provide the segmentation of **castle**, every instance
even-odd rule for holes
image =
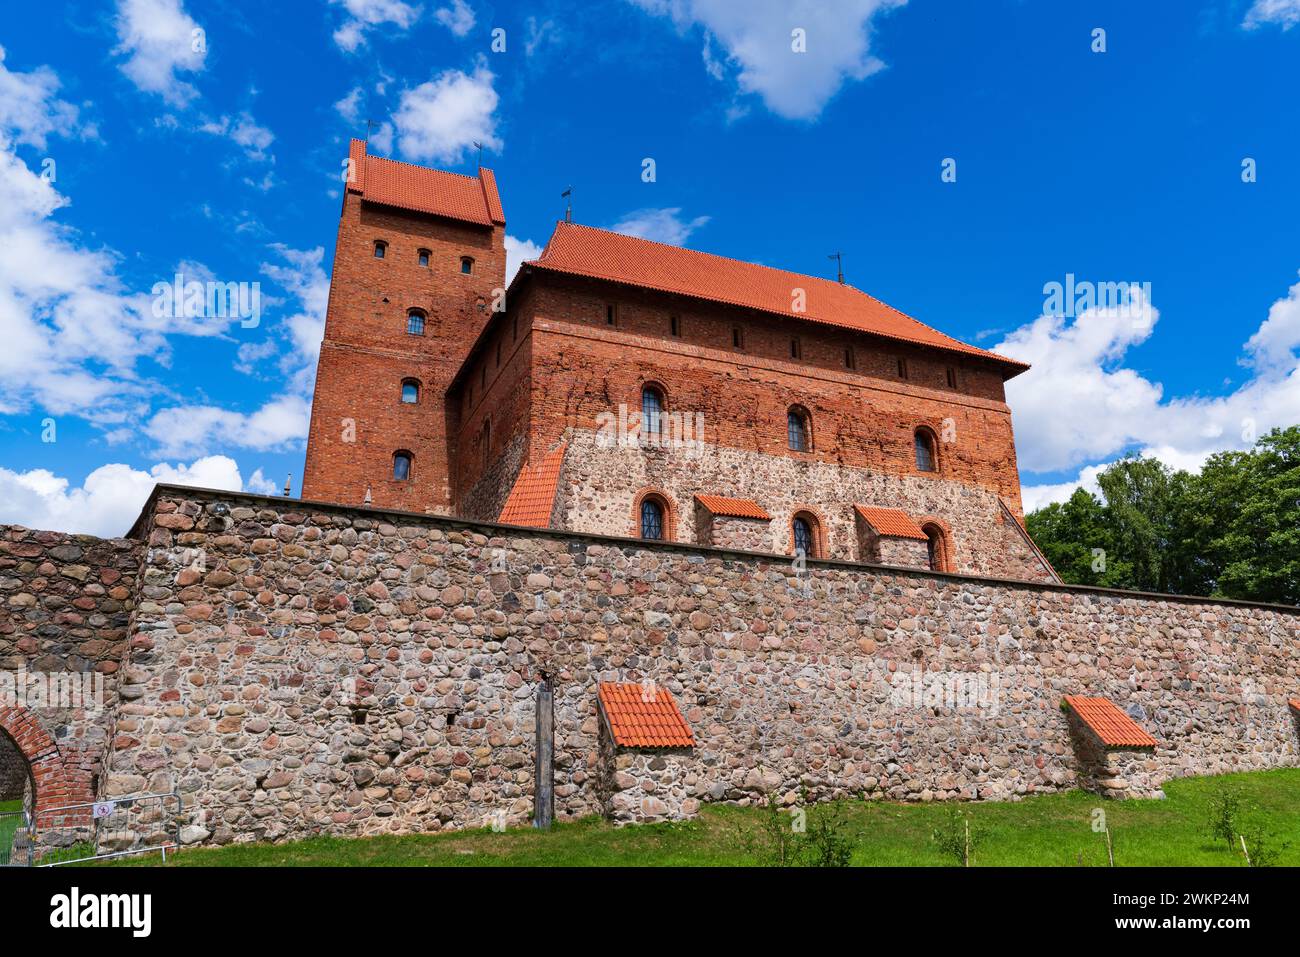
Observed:
[[[564,223],[505,288],[504,210],[491,172],[462,177],[373,157],[353,142],[313,408],[302,499],[159,485],[121,540],[0,527],[0,800],[26,799],[33,853],[90,844],[107,853],[182,844],[432,831],[601,814],[623,823],[692,816],[703,802],[842,797],[919,801],[1005,799],[1078,786],[1108,797],[1157,796],[1169,777],[1300,764],[1300,609],[1258,603],[1063,585],[1024,530],[1005,382],[1024,365],[955,341],[845,285]],[[93,701],[24,693],[72,676],[96,679]],[[138,796],[167,795],[183,813],[161,813]],[[122,823],[112,808],[154,808]]]
[[[503,205],[491,170],[469,177],[369,156],[364,141],[352,142],[303,480],[303,497],[522,525],[855,560],[1040,581],[1058,580],[1021,525],[1020,491],[1004,381],[1025,371],[1025,364],[956,341],[848,285],[560,221],[539,258],[523,265],[506,289]]]

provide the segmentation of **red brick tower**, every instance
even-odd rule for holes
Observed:
[[[365,141],[352,140],[350,152],[351,181],[347,185],[337,237],[325,331],[319,359],[303,481],[303,498],[360,505],[369,487],[374,505],[444,513],[451,511],[446,389],[489,317],[494,298],[505,283],[504,216],[493,172],[481,168],[475,178],[368,156]]]

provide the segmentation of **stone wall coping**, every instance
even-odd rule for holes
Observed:
[[[127,538],[142,539],[144,529],[158,499],[164,495],[195,499],[222,499],[243,501],[288,511],[310,510],[353,514],[359,517],[380,519],[386,516],[451,528],[584,541],[620,547],[631,547],[727,557],[787,562],[792,556],[773,552],[764,552],[555,529],[546,529],[459,518],[435,514],[369,506],[345,504],[158,482],[149,494],[138,517],[126,534]],[[1266,609],[1300,616],[1300,606],[1226,598],[1158,593],[1062,583],[1046,583],[859,562],[846,559],[809,558],[805,562],[810,566],[864,570],[913,577],[1011,587],[1040,592],[1068,592],[1124,599],[1141,599],[1188,604],[1210,604]]]

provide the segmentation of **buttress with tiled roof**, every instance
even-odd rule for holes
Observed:
[[[930,571],[1054,582],[1055,575],[1024,529],[1012,423],[1004,382],[1026,370],[1024,361],[973,346],[943,331],[945,317],[916,318],[849,283],[567,222],[556,223],[541,255],[506,276],[504,201],[494,173],[434,170],[373,155],[364,141],[352,142],[308,444],[305,496],[390,507],[638,540],[770,553],[807,560],[838,559]],[[502,186],[531,194],[542,188],[524,177]],[[791,255],[806,243],[791,236]]]

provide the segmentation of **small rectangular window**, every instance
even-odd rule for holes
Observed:
[[[420,250],[418,254],[418,264],[422,267],[428,267],[430,258],[430,254],[428,250]]]
[[[852,347],[846,347],[844,354],[844,361],[845,367],[851,370],[856,368],[854,351]]]
[[[739,326],[735,326],[732,331],[733,347],[739,349],[744,349],[744,344],[742,331]]]
[[[793,337],[790,345],[791,353],[791,357],[795,359],[801,358],[801,344],[798,337]]]
[[[949,366],[946,371],[948,388],[957,389],[957,374],[955,368]]]
[[[674,337],[680,337],[680,318],[676,315],[670,315],[670,334]]]
[[[606,324],[612,326],[616,324],[616,309],[614,304],[606,304]]]
[[[899,357],[897,361],[898,365],[898,376],[902,379],[908,379],[908,368],[906,359]]]

